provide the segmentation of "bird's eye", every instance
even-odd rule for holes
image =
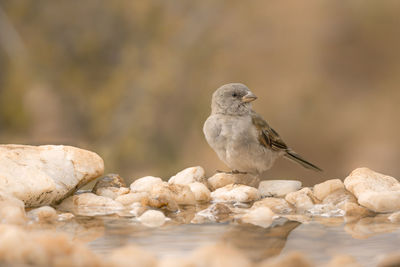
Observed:
[[[237,97],[238,96],[237,93],[233,93],[232,95],[233,97]]]

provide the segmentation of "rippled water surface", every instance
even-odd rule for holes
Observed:
[[[195,249],[205,245],[220,242],[227,243],[239,249],[255,262],[260,261],[269,257],[294,251],[299,251],[304,253],[317,264],[329,261],[333,256],[346,254],[354,257],[363,266],[375,266],[382,255],[400,250],[400,225],[388,223],[380,217],[365,218],[352,222],[345,223],[343,218],[317,218],[306,224],[280,219],[271,227],[266,229],[261,227],[246,224],[218,223],[196,224],[180,224],[173,220],[158,228],[149,228],[142,225],[133,219],[128,218],[108,217],[87,218],[83,217],[72,223],[68,223],[62,226],[63,230],[74,234],[77,238],[88,242],[89,246],[97,253],[105,254],[118,247],[129,244],[135,244],[151,252],[160,258],[185,256]]]

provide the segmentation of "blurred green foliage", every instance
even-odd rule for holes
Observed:
[[[119,0],[54,1],[46,0],[0,0],[0,142],[5,143],[19,143],[36,144],[59,143],[84,147],[98,152],[105,160],[108,172],[117,172],[131,180],[143,175],[156,175],[166,178],[185,167],[198,164],[206,167],[208,174],[224,167],[202,137],[202,123],[208,117],[211,93],[221,85],[230,82],[244,82],[259,96],[254,106],[296,151],[326,170],[323,176],[306,171],[282,160],[265,176],[269,178],[299,178],[307,184],[328,178],[342,178],[355,167],[366,166],[400,177],[397,161],[400,155],[398,132],[400,65],[400,1],[394,1],[282,1],[171,1],[149,0],[141,1]]]

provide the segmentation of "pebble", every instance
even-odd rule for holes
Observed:
[[[300,181],[292,180],[268,180],[266,181],[261,181],[259,185],[258,189],[262,197],[283,197],[287,195],[288,193],[293,192],[300,190],[302,184]]]
[[[211,191],[215,191],[217,189],[225,186],[231,184],[240,184],[249,186],[254,187],[258,187],[260,181],[258,177],[250,174],[237,174],[221,172],[217,173],[208,179],[208,184]]]
[[[313,189],[313,193],[315,197],[322,201],[327,196],[333,192],[339,189],[344,189],[344,185],[342,181],[339,179],[331,179],[333,180],[328,180],[322,183],[314,185]]]
[[[251,202],[260,199],[260,194],[256,188],[244,185],[238,184],[231,184],[220,188],[211,193],[211,197],[213,201],[220,202]]]
[[[193,193],[196,201],[199,202],[209,202],[211,198],[211,193],[209,189],[202,183],[199,182],[189,183],[188,185]]]
[[[392,177],[375,172],[367,168],[357,168],[344,180],[345,187],[356,196],[359,204],[375,212],[382,213],[400,211],[400,182]]]
[[[125,187],[101,187],[96,190],[96,194],[100,196],[107,197],[112,199],[116,199],[118,197],[129,193],[130,191],[130,189]]]
[[[168,183],[172,184],[176,184],[187,185],[196,182],[204,183],[206,182],[205,177],[205,173],[204,169],[200,166],[195,166],[197,167],[193,167],[187,168],[181,171],[174,176],[173,176],[169,179]]]
[[[42,206],[44,207],[37,208],[32,210],[27,213],[28,218],[29,218],[37,222],[45,223],[46,222],[52,222],[57,220],[59,218],[55,209],[49,206]]]
[[[152,189],[154,185],[158,184],[163,183],[162,179],[158,177],[148,176],[144,177],[143,177],[136,180],[130,185],[130,188],[132,193],[139,192],[150,192]]]
[[[297,211],[300,212],[304,212],[312,208],[314,204],[314,200],[313,202],[314,197],[311,190],[308,188],[303,188],[301,190],[287,194],[285,198],[287,202],[295,206]]]
[[[164,214],[160,211],[154,210],[149,210],[145,212],[137,219],[142,223],[142,224],[148,227],[157,227],[162,226],[165,222],[166,218]]]
[[[126,183],[125,183],[124,179],[117,174],[107,174],[106,176],[98,180],[92,190],[92,192],[97,194],[96,190],[100,188],[113,187],[119,188],[122,187],[126,187]]]
[[[289,213],[293,211],[293,209],[289,203],[284,199],[282,198],[268,197],[255,202],[254,203],[252,207],[252,208],[265,207],[267,207],[271,209],[274,213],[281,214],[285,214]]]
[[[244,215],[240,217],[243,222],[248,223],[266,228],[270,226],[272,223],[275,215],[270,208],[266,207],[256,207],[258,208],[251,209],[245,214]]]
[[[116,201],[124,205],[130,205],[133,203],[138,202],[142,203],[147,203],[149,195],[149,193],[145,192],[139,192],[135,193],[130,193],[118,196],[115,200]]]

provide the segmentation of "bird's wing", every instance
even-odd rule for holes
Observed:
[[[268,124],[261,116],[254,112],[253,111],[251,115],[252,117],[252,121],[259,133],[258,139],[261,145],[276,151],[283,150],[288,150],[287,146],[276,131],[268,125]]]

